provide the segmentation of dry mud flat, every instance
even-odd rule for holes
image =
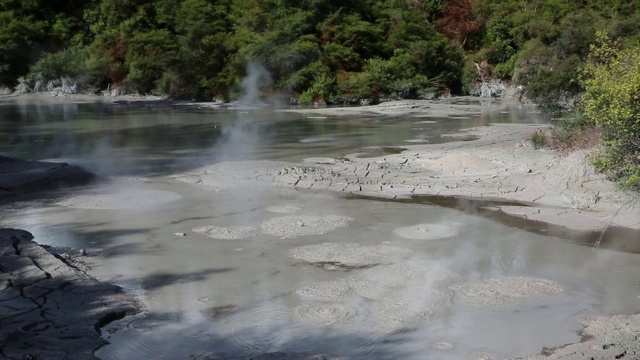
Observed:
[[[138,308],[132,296],[126,294],[117,286],[101,283],[88,275],[70,260],[61,255],[55,255],[32,241],[32,235],[25,231],[12,229],[0,229],[0,358],[13,359],[95,359],[94,352],[107,343],[100,335],[100,329],[110,322],[138,312]]]
[[[273,173],[267,173],[259,178],[282,186],[384,198],[406,198],[425,196],[454,197],[482,200],[494,200],[512,203],[492,207],[487,210],[578,231],[603,230],[612,225],[640,230],[640,202],[637,196],[621,192],[601,174],[596,174],[583,150],[562,157],[551,151],[533,149],[527,140],[531,133],[547,129],[546,125],[497,124],[491,126],[469,129],[463,134],[478,136],[477,140],[431,145],[412,145],[400,154],[369,158],[348,155],[332,164],[286,166]]]

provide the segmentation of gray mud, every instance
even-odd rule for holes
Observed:
[[[419,240],[431,240],[452,237],[457,235],[459,231],[457,225],[453,224],[433,224],[425,223],[411,226],[397,228],[394,232],[395,233],[403,238]]]
[[[305,320],[323,326],[336,326],[345,325],[355,321],[359,315],[357,309],[340,303],[333,303],[319,302],[317,303],[309,303],[301,305],[295,308],[294,311],[296,315]]]
[[[108,343],[100,336],[100,329],[109,323],[139,311],[135,301],[132,296],[125,294],[119,287],[99,282],[61,256],[56,256],[34,242],[31,235],[26,231],[11,229],[0,229],[0,324],[0,357],[10,359],[95,359],[94,352]]]
[[[543,360],[547,359],[552,360],[560,359],[565,360],[575,360],[588,359],[599,360],[622,359],[640,359],[640,314],[633,315],[619,315],[608,318],[604,317],[595,318],[585,327],[581,333],[583,337],[583,342],[566,345],[562,347],[549,349],[545,348],[542,354],[537,355],[525,358],[528,360]]]
[[[89,194],[82,194],[69,197],[57,202],[57,205],[68,207],[83,209],[108,209],[112,210],[123,209],[131,209],[149,207],[171,202],[180,199],[180,195],[172,192],[155,190],[139,189],[107,193]]]
[[[339,279],[338,280],[315,282],[296,290],[295,293],[306,299],[320,301],[335,301],[333,302],[341,301],[349,297],[354,295],[347,280]]]
[[[272,206],[267,208],[268,211],[275,213],[279,213],[286,214],[295,213],[301,211],[302,209],[301,207],[293,205],[282,205],[278,206]]]
[[[534,299],[556,296],[564,292],[566,289],[556,282],[551,280],[537,278],[521,277],[502,277],[485,280],[481,282],[450,286],[455,291],[459,300],[467,304],[483,306],[505,306],[525,302]]]
[[[417,326],[441,312],[451,303],[452,295],[443,285],[452,279],[457,278],[456,274],[442,268],[435,262],[409,260],[398,264],[380,265],[370,269],[356,271],[353,275],[347,278],[309,284],[295,291],[302,299],[318,301],[327,301],[327,303],[318,303],[311,314],[307,314],[316,324],[323,325],[343,324],[355,321],[359,314],[346,308],[336,308],[333,302],[349,300],[370,304],[365,318],[359,320],[369,323],[371,331],[383,333],[391,333],[408,329]],[[388,251],[394,247],[382,247],[378,250],[385,252],[390,258],[398,254],[396,250]],[[344,321],[340,320],[340,316],[345,317]]]
[[[83,185],[88,183],[94,179],[94,175],[79,167],[63,163],[23,160],[0,155],[0,199],[11,197],[24,194],[60,188],[64,186]]]
[[[232,240],[237,240],[244,239],[256,236],[258,234],[258,230],[254,227],[250,226],[230,226],[226,227],[214,226],[204,226],[191,229],[194,232],[203,234],[215,239]]]
[[[336,215],[314,216],[302,215],[300,216],[289,216],[277,217],[263,222],[260,226],[263,233],[281,237],[293,237],[324,234],[342,228],[347,227],[352,218],[343,216]]]
[[[289,250],[288,255],[295,259],[311,263],[332,263],[344,266],[350,266],[355,267],[359,266],[374,265],[393,262],[406,257],[412,252],[408,249],[387,245],[361,246],[355,243],[338,244],[332,243],[322,243],[324,244],[311,245],[299,247]]]

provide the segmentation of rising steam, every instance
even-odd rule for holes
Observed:
[[[261,90],[268,87],[272,84],[272,79],[271,75],[263,65],[253,62],[249,62],[246,67],[247,75],[242,79],[241,86],[243,93],[239,100],[240,104],[249,106],[264,105],[260,97]]]

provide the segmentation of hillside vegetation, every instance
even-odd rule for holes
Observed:
[[[115,91],[164,94],[176,98],[203,99],[236,97],[248,62],[260,63],[271,73],[271,90],[307,102],[336,98],[422,98],[444,93],[465,94],[484,81],[501,80],[523,85],[528,96],[536,102],[552,106],[565,106],[583,89],[577,81],[577,70],[585,61],[597,30],[607,30],[612,37],[627,44],[638,40],[640,32],[640,1],[514,0],[356,0],[352,1],[322,0],[1,0],[0,17],[5,25],[0,30],[0,84],[12,88],[21,84],[25,90],[43,88],[64,78],[86,91],[111,89]]]
[[[593,158],[598,167],[631,188],[640,188],[640,2],[636,0],[222,0],[0,0],[0,85],[5,93],[61,89],[65,92],[94,92],[156,94],[178,99],[238,99],[248,69],[266,69],[258,79],[264,86],[261,95],[305,103],[350,103],[388,98],[428,98],[445,94],[493,94],[505,84],[518,86],[530,100],[556,115],[572,109],[577,115],[573,125],[596,127],[602,131],[604,151]]]

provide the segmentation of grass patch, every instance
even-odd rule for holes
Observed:
[[[546,146],[548,141],[547,136],[542,130],[540,130],[531,134],[530,140],[533,145],[534,149],[538,149],[542,148]]]
[[[597,127],[589,125],[582,125],[584,126],[564,127],[554,127],[548,143],[549,147],[561,153],[567,153],[578,150],[587,150],[599,148],[601,145],[601,129]]]

